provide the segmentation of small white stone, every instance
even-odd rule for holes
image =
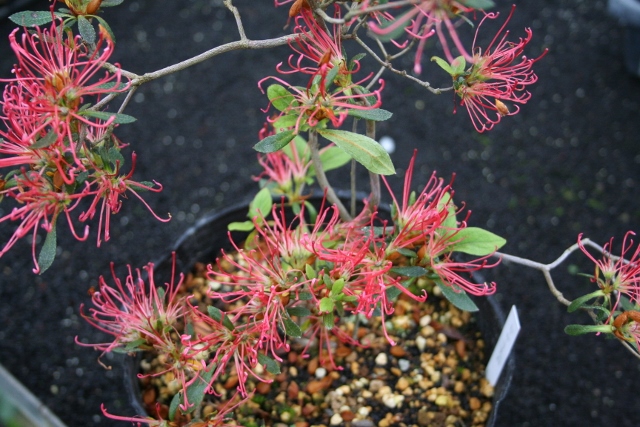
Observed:
[[[343,423],[343,419],[339,413],[335,413],[331,418],[330,421],[330,425],[339,425]]]
[[[406,372],[410,367],[410,362],[406,359],[399,359],[398,362],[399,369],[403,372]]]
[[[380,353],[376,356],[375,361],[376,365],[383,366],[387,365],[388,361],[388,357],[385,352],[381,353]]]
[[[320,367],[316,369],[315,374],[316,378],[321,379],[325,377],[327,373],[327,371],[325,368],[321,367]]]
[[[430,315],[426,315],[420,318],[419,323],[421,327],[423,327],[428,326],[431,322],[432,319]]]
[[[420,351],[424,351],[426,347],[426,338],[425,338],[422,336],[417,336],[415,340],[416,346]]]
[[[363,406],[358,409],[358,414],[363,417],[367,417],[369,415],[371,408],[372,407],[367,406]]]
[[[390,408],[395,408],[401,406],[403,401],[405,397],[403,395],[389,394],[382,397],[382,401],[385,405],[386,406]]]

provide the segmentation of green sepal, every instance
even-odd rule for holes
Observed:
[[[60,17],[60,15],[56,13],[52,13],[49,11],[23,11],[12,14],[9,18],[12,21],[17,25],[26,27],[33,26],[40,26],[48,23],[52,21],[53,17]]]
[[[584,305],[589,301],[595,298],[605,295],[603,291],[599,289],[591,293],[582,296],[572,301],[568,308],[568,312],[573,312],[575,311]]]
[[[347,131],[329,129],[317,130],[326,139],[334,143],[371,172],[383,175],[395,174],[395,170],[393,164],[389,155],[379,143],[367,136]]]
[[[44,273],[52,264],[55,258],[57,246],[57,241],[56,224],[55,219],[51,225],[51,230],[47,234],[43,245],[40,251],[38,258],[38,265],[40,269],[39,274]]]
[[[207,309],[209,316],[214,320],[220,323],[224,326],[230,331],[233,331],[235,328],[232,321],[226,316],[224,312],[216,307],[212,306],[208,306]]]
[[[435,280],[436,285],[439,287],[445,297],[455,306],[461,310],[471,312],[475,312],[479,310],[475,303],[471,299],[463,290],[456,291],[450,286],[445,285],[439,280]]]
[[[293,130],[286,130],[276,134],[268,136],[256,144],[252,147],[257,151],[263,153],[269,153],[278,151],[286,146],[294,139],[296,135]]]
[[[293,95],[283,86],[279,84],[271,84],[267,89],[267,96],[270,101],[274,107],[278,110],[282,112],[288,108],[294,100]]]
[[[264,366],[267,371],[272,374],[277,375],[281,373],[280,367],[278,363],[273,359],[266,355],[262,353],[258,353],[257,356],[259,363]]]
[[[93,46],[96,42],[96,32],[94,28],[87,18],[82,15],[77,16],[78,29],[79,33],[83,40],[89,44]]]
[[[348,115],[354,117],[367,120],[376,121],[385,121],[392,117],[393,113],[383,109],[379,109],[366,110],[352,109],[348,111]]]
[[[506,244],[506,240],[503,238],[489,231],[476,227],[468,227],[462,229],[457,232],[454,239],[458,241],[449,247],[451,251],[461,252],[477,256],[485,256],[493,253]]]

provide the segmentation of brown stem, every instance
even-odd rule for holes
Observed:
[[[318,144],[318,137],[316,132],[310,129],[309,134],[308,143],[310,150],[312,163],[315,170],[316,178],[320,186],[326,194],[327,199],[338,208],[341,218],[345,221],[350,221],[352,218],[346,208],[337,196],[335,192],[327,180],[320,158]]]

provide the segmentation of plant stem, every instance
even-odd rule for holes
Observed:
[[[370,184],[371,194],[370,201],[370,205],[375,208],[379,205],[381,196],[380,178],[378,174],[369,171]],[[376,126],[375,121],[371,120],[366,120],[366,136],[367,136],[375,141],[376,135]]]
[[[350,221],[352,218],[345,206],[344,206],[327,180],[320,158],[318,144],[318,136],[316,132],[310,129],[308,136],[308,143],[310,150],[312,163],[315,170],[316,178],[318,183],[325,193],[328,200],[338,208],[341,218],[345,221]]]

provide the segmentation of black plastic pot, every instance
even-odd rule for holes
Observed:
[[[628,71],[637,77],[640,77],[640,0],[609,0],[608,5],[608,10],[610,14],[618,19],[621,24],[625,27],[625,38],[624,45],[625,65]]]
[[[227,225],[232,221],[245,221],[249,203],[243,203],[217,212],[213,212],[202,218],[182,236],[164,258],[155,264],[155,283],[163,283],[170,279],[172,262],[171,251],[176,253],[176,268],[178,272],[188,273],[197,262],[208,262],[215,259],[221,249],[229,249],[230,245],[228,236]],[[476,319],[488,349],[494,349],[505,321],[505,315],[495,298],[491,297],[473,298],[480,311],[476,315]],[[515,370],[515,356],[511,354],[497,383],[494,390],[493,407],[485,426],[494,427],[497,419],[499,406],[508,393]],[[138,415],[146,415],[141,399],[139,384],[137,379],[138,359],[128,356],[125,360],[125,386],[129,394],[131,403]],[[241,241],[243,233],[232,232],[233,241]],[[479,282],[484,280],[476,278]]]

